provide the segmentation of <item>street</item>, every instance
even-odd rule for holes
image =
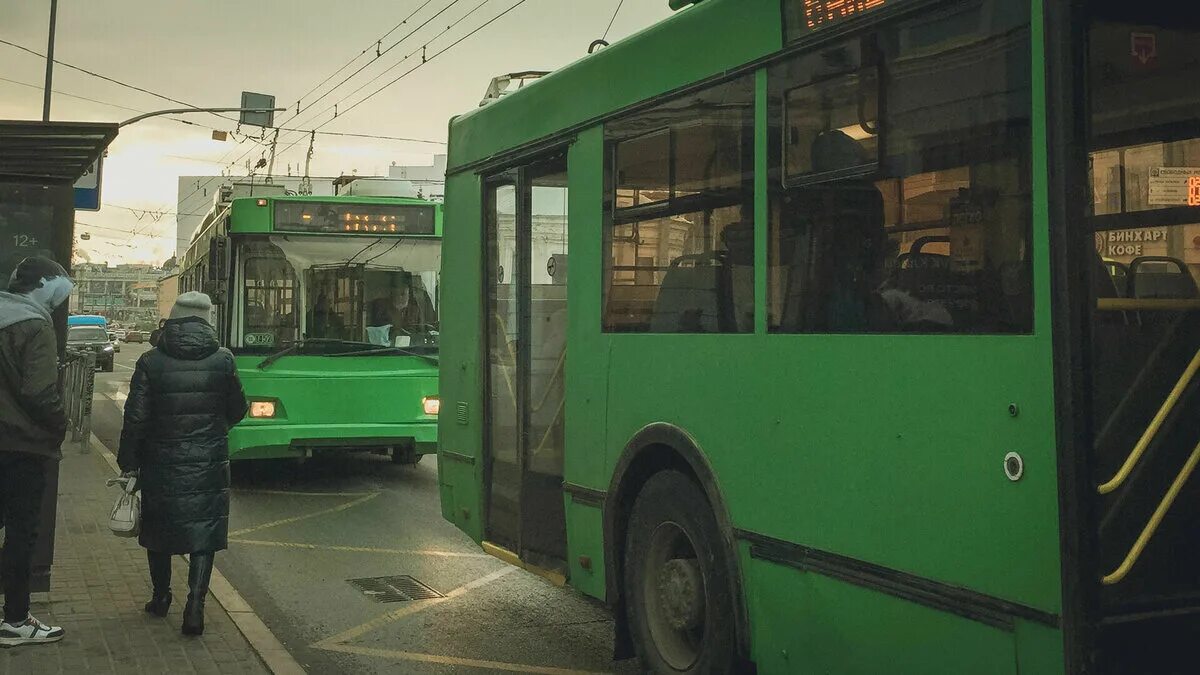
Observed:
[[[217,555],[217,567],[294,656],[310,673],[583,672],[636,672],[635,665],[611,661],[613,622],[606,609],[568,588],[561,588],[490,557],[440,517],[436,459],[430,455],[415,467],[398,466],[381,456],[351,455],[342,458],[304,463],[269,462],[235,465],[230,529],[231,549]],[[149,345],[124,344],[112,373],[97,373],[92,429],[101,442],[115,453],[119,443],[122,410],[134,364]],[[353,580],[407,575],[442,597],[379,603],[348,582]]]

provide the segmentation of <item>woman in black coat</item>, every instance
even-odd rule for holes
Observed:
[[[191,292],[179,296],[156,346],[138,359],[126,403],[118,462],[123,472],[138,471],[142,500],[142,517],[139,543],[147,549],[154,595],[144,609],[155,616],[166,616],[170,603],[171,555],[190,554],[189,591],[181,632],[190,635],[203,634],[203,611],[215,552],[227,548],[229,493],[228,432],[246,413],[247,405],[231,352],[220,347],[210,322],[211,302],[206,294]]]

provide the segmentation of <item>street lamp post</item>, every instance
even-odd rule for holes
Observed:
[[[50,117],[51,92],[54,57],[57,5],[57,0],[51,0],[51,5],[49,23],[48,45],[46,59],[46,69],[44,95],[43,121],[49,122]]]
[[[286,108],[250,108],[234,107],[206,108],[188,107],[162,110],[145,113],[126,120],[120,123],[118,127],[123,127],[148,118],[171,114],[204,113],[245,112],[261,113],[264,112],[275,112],[287,110]]]

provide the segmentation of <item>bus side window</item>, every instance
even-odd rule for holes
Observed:
[[[1014,3],[985,0],[882,28],[880,32],[797,56],[771,67],[769,78],[771,123],[768,326],[776,332],[868,332],[1025,333],[1032,331],[1031,205],[1030,36],[1026,17]]]
[[[699,333],[753,331],[753,217],[754,77],[744,76],[668,102],[609,124],[605,129],[612,161],[608,162],[611,193],[606,205],[603,329],[610,332]]]

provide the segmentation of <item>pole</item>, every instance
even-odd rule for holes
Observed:
[[[161,110],[146,113],[121,122],[118,126],[123,127],[151,117],[173,114],[198,113],[248,112],[261,112],[284,111],[288,109],[284,108],[253,108],[225,107],[203,108],[192,107],[188,108],[181,108]]]
[[[44,94],[43,121],[50,121],[50,115],[52,78],[53,72],[55,36],[56,28],[57,0],[51,0],[51,7],[50,11],[48,43],[46,61],[46,70]]]

